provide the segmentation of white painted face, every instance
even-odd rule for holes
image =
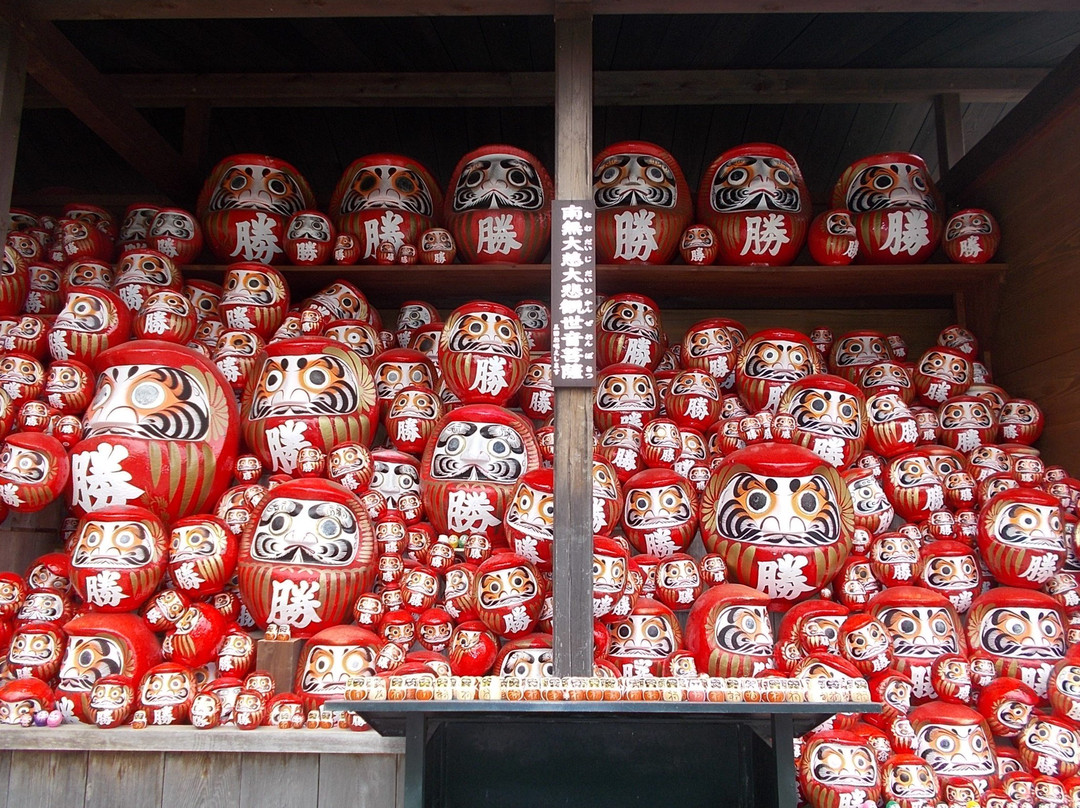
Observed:
[[[338,567],[350,565],[354,560],[360,545],[359,525],[352,510],[338,503],[280,496],[271,500],[264,509],[252,537],[251,554],[254,560],[266,562]]]

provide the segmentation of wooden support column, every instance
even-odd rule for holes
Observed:
[[[556,508],[554,542],[554,663],[557,676],[586,676],[592,674],[592,422],[592,387],[562,387],[556,389],[554,483]],[[588,3],[563,2],[556,6],[555,174],[557,199],[591,199],[592,102],[592,18]]]
[[[26,75],[26,48],[20,39],[14,35],[10,26],[0,22],[0,242],[6,237],[9,220],[10,204],[17,153]]]
[[[939,159],[939,176],[944,177],[955,164],[964,156],[965,150],[960,97],[958,93],[944,93],[936,96],[934,104],[935,122]]]

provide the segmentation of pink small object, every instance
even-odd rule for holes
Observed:
[[[46,725],[51,728],[59,727],[60,725],[64,723],[64,717],[62,712],[58,709],[54,709],[49,712],[47,719]]]

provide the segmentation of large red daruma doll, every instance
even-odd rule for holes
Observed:
[[[296,337],[267,345],[257,371],[252,373],[240,411],[244,437],[252,451],[274,472],[292,473],[296,469],[300,449],[313,446],[327,454],[338,443],[352,440],[369,447],[378,423],[378,405],[374,381],[366,363],[344,344],[320,337]]]
[[[823,361],[819,352],[807,336],[797,331],[777,328],[760,331],[748,337],[739,349],[735,367],[735,390],[750,412],[757,412],[765,408],[775,412],[783,393],[791,383],[807,376],[823,372]]]
[[[996,587],[975,598],[967,615],[967,638],[973,652],[982,650],[992,657],[999,675],[1020,679],[1035,690],[1039,697],[1045,699],[1051,670],[1065,655],[1067,620],[1063,609],[1053,597],[1042,592],[1010,587]]]
[[[487,301],[473,301],[463,305],[450,314],[443,328],[438,347],[438,363],[447,386],[463,403],[479,403],[505,406],[522,385],[529,363],[530,355],[526,333],[516,314],[505,306]]]
[[[896,152],[873,155],[854,162],[843,172],[833,189],[830,204],[834,207],[846,207],[851,213],[859,244],[858,262],[871,264],[922,263],[928,259],[941,240],[943,228],[943,201],[922,158],[915,154]]]
[[[452,173],[444,206],[444,220],[465,263],[538,263],[550,247],[551,203],[554,191],[552,180],[544,167],[534,155],[513,146],[497,144],[481,147],[463,156]]]
[[[139,609],[159,585],[164,575],[167,561],[168,545],[164,527],[160,519],[146,508],[135,506],[119,506],[99,509],[81,518],[75,531],[71,552],[71,578],[73,587],[83,601],[97,612],[127,612]]]
[[[96,359],[97,392],[83,419],[83,438],[71,449],[71,479],[70,506],[76,515],[117,505],[141,505],[167,521],[209,510],[228,486],[239,441],[239,418],[230,386],[213,363],[192,349],[166,342],[146,340],[128,343],[105,351]]]
[[[652,143],[635,141],[626,141],[610,145],[595,156],[593,163],[593,194],[596,210],[596,255],[598,263],[615,263],[670,264],[677,251],[682,233],[691,222],[693,210],[690,188],[678,164],[669,152]]]
[[[379,243],[390,242],[396,249],[405,244],[418,245],[423,232],[436,226],[443,204],[442,192],[432,174],[416,160],[398,154],[378,153],[357,158],[345,170],[333,192],[329,209],[339,233],[350,233],[359,243],[360,263],[374,264]]]
[[[321,478],[295,479],[272,488],[243,530],[237,569],[240,593],[255,623],[264,628],[271,624],[290,627],[292,637],[308,637],[327,627],[341,624],[350,619],[355,601],[374,581],[377,547],[371,520],[355,496],[339,484]]]
[[[785,266],[793,262],[804,244],[812,215],[810,194],[796,161],[790,153],[776,145],[765,143],[748,143],[726,151],[716,158],[703,175],[697,198],[698,218],[715,230],[719,243],[719,264]]]
[[[284,258],[284,240],[286,223],[293,214],[315,207],[315,198],[308,184],[295,167],[284,161],[267,155],[237,154],[225,158],[216,165],[203,185],[197,200],[196,213],[202,224],[207,244],[216,257],[224,263],[247,261],[266,263],[281,263]]]
[[[460,406],[442,417],[426,447],[420,468],[421,494],[425,512],[439,533],[460,536],[482,534],[493,540],[502,536],[502,521],[509,497],[521,476],[540,467],[539,447],[528,419],[501,407],[482,404]]]
[[[854,525],[854,513],[849,491],[836,469],[809,450],[792,444],[760,443],[732,453],[721,462],[707,484],[702,498],[700,530],[708,552],[721,554],[733,580],[764,592],[772,610],[783,610],[797,602],[814,596],[834,577],[851,550]]]
[[[988,725],[980,713],[968,706],[935,701],[912,708],[909,716],[915,735],[915,753],[927,761],[939,778],[968,778],[982,791],[997,784],[997,761]]]
[[[868,739],[858,733],[847,730],[826,730],[812,733],[806,740],[797,770],[799,785],[811,808],[835,808],[860,806],[867,801],[877,804],[881,795],[881,789],[877,759]]]

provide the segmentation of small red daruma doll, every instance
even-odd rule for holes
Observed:
[[[82,287],[67,293],[63,307],[51,326],[48,339],[50,353],[53,359],[60,360],[74,359],[88,364],[103,350],[127,341],[131,332],[131,315],[119,296],[110,290],[91,287]]]
[[[679,248],[680,254],[685,264],[695,266],[707,266],[715,263],[719,254],[719,246],[716,234],[710,226],[699,224],[691,224],[683,233]]]
[[[930,257],[941,239],[943,226],[943,201],[922,158],[914,154],[896,152],[873,155],[856,161],[845,170],[834,187],[830,202],[835,207],[845,207],[851,212],[859,243],[859,261],[870,264],[923,263]]]
[[[315,198],[303,176],[289,163],[271,156],[252,154],[237,154],[225,158],[212,169],[199,194],[195,211],[202,223],[207,245],[222,264],[237,261],[253,261],[265,263],[280,263],[284,257],[283,243],[286,222],[294,213],[315,207]]]
[[[518,639],[536,630],[545,595],[545,589],[543,581],[534,565],[523,557],[511,552],[501,552],[493,555],[481,564],[477,570],[473,586],[478,617],[492,632],[505,639]]]
[[[389,404],[385,420],[388,437],[394,447],[400,451],[417,455],[421,455],[434,430],[436,424],[443,414],[443,403],[431,389],[417,386],[408,386],[398,390]]]
[[[130,677],[119,674],[110,674],[97,680],[90,692],[88,711],[91,723],[102,728],[113,728],[128,723],[136,706],[136,698],[135,687]]]
[[[1043,774],[1063,779],[1075,776],[1080,769],[1080,735],[1074,722],[1055,716],[1035,713],[1027,725],[1020,733],[1017,742],[1021,758],[1030,771],[1037,771]]]
[[[147,246],[169,257],[178,268],[191,263],[200,255],[204,241],[201,225],[191,212],[177,208],[163,208],[156,213],[149,226]]]
[[[1027,445],[1032,445],[1037,441],[1043,431],[1044,419],[1042,411],[1035,402],[1025,399],[1012,398],[1004,402],[998,415],[999,435],[1003,442],[1007,441]]]
[[[9,434],[0,446],[0,503],[17,512],[30,513],[39,511],[57,499],[67,484],[71,472],[66,450],[58,439],[47,434],[25,432]]]
[[[71,553],[71,573],[73,586],[83,600],[99,612],[125,612],[137,610],[158,586],[166,570],[167,541],[162,523],[150,510],[135,506],[116,506],[96,510],[81,519],[74,538]]]
[[[622,523],[624,534],[637,551],[648,553],[662,559],[687,549],[697,533],[698,523],[698,510],[697,497],[689,481],[671,469],[654,468],[641,471],[629,478],[623,486],[624,500]]]
[[[721,264],[784,266],[792,263],[803,246],[812,214],[809,191],[793,155],[778,146],[766,143],[747,143],[729,150],[718,156],[703,174],[697,197],[698,217],[717,233]]]
[[[551,203],[554,193],[552,181],[546,169],[534,155],[512,146],[499,144],[480,147],[463,156],[452,173],[444,206],[444,221],[465,263],[538,263],[550,247],[551,219]]]
[[[966,209],[955,212],[946,222],[943,249],[949,260],[954,263],[966,263],[973,264],[986,263],[994,257],[1000,243],[1001,233],[997,222],[989,212],[979,209]]]
[[[505,306],[486,301],[473,301],[460,307],[450,314],[445,323],[439,343],[438,359],[443,378],[448,388],[464,403],[506,405],[522,384],[529,361],[528,341],[521,323],[514,312]]]
[[[170,579],[178,590],[191,597],[201,598],[221,592],[234,574],[238,555],[237,540],[223,520],[209,514],[200,514],[182,518],[173,522],[169,537],[169,554],[167,570]]]
[[[815,732],[805,740],[798,770],[799,785],[811,808],[834,808],[859,805],[865,800],[876,804],[882,794],[876,756],[867,738],[852,731],[834,729]]]
[[[525,330],[530,352],[533,356],[550,350],[551,326],[551,317],[549,307],[541,300],[522,300],[515,305],[514,310]]]
[[[783,393],[792,382],[823,370],[820,354],[809,339],[802,333],[787,329],[769,329],[750,335],[740,348],[735,368],[735,389],[749,411],[756,412],[766,409],[775,412]]]
[[[304,210],[292,215],[286,225],[284,246],[286,255],[292,265],[325,265],[330,263],[336,234],[335,230],[328,216],[316,210]]]
[[[196,694],[197,684],[192,670],[186,666],[175,662],[164,662],[149,669],[144,675],[139,686],[138,703],[139,709],[146,710],[148,723],[157,726],[166,726],[187,723],[191,706]]]
[[[1001,492],[985,503],[979,513],[978,544],[990,572],[999,584],[1030,589],[1039,589],[1063,568],[1067,555],[1061,505],[1057,498],[1040,490],[1015,488]]]
[[[828,374],[814,374],[793,382],[783,393],[776,412],[790,414],[795,420],[793,442],[809,449],[839,469],[850,466],[863,450],[866,440],[866,418],[865,399],[857,387],[848,380]]]
[[[194,336],[197,326],[197,317],[193,304],[178,290],[160,290],[148,294],[142,306],[135,314],[133,322],[133,331],[136,339],[159,339],[183,345],[187,344]]]
[[[605,264],[639,263],[661,265],[671,263],[679,247],[682,234],[692,220],[693,202],[689,186],[678,164],[669,152],[652,143],[637,141],[626,141],[610,145],[597,154],[593,162],[593,197],[596,208],[596,234],[597,262]]]
[[[642,295],[624,293],[611,296],[599,305],[597,312],[597,367],[602,369],[617,363],[637,365],[651,371],[657,367],[663,352],[662,326],[659,308],[653,300]]]
[[[808,237],[808,246],[813,260],[818,264],[828,266],[840,266],[849,265],[858,255],[859,246],[850,212],[845,209],[836,209],[823,212],[814,218],[810,226]]]
[[[611,639],[607,655],[624,676],[661,676],[665,662],[683,646],[683,636],[680,623],[674,612],[664,604],[647,596],[642,596],[637,599],[629,615],[611,625],[610,633]]]
[[[279,271],[266,264],[246,262],[231,265],[226,272],[223,295],[219,304],[219,310],[224,324],[228,328],[252,331],[265,340],[269,339],[281,324],[288,309],[290,300],[289,290],[284,277]]]
[[[997,765],[990,731],[981,715],[969,706],[935,701],[913,708],[908,716],[916,734],[914,751],[929,763],[939,778],[962,777],[969,778],[980,791],[997,784]]]
[[[593,411],[594,422],[599,429],[606,430],[614,426],[632,426],[640,428],[658,414],[660,402],[653,374],[642,366],[627,364],[614,364],[602,369],[598,375]]]
[[[881,767],[881,778],[883,797],[886,801],[895,801],[900,808],[937,808],[940,799],[941,787],[937,776],[932,767],[921,757],[908,753],[898,753],[891,756]]]
[[[554,515],[553,470],[542,468],[527,472],[519,479],[511,494],[503,516],[503,526],[507,540],[513,550],[534,564],[543,572],[550,572],[552,564],[552,554],[554,535]]]

